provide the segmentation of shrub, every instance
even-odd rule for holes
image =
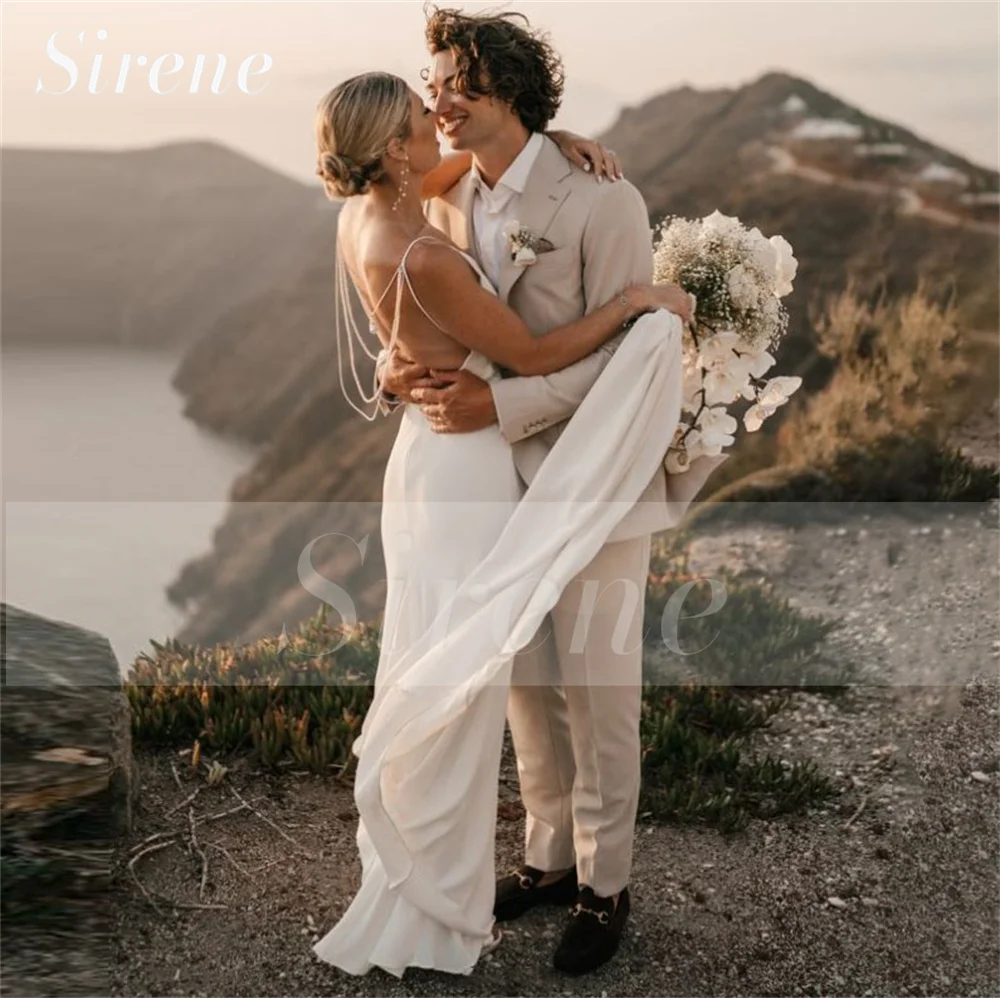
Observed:
[[[944,401],[966,367],[959,350],[961,338],[954,303],[942,304],[933,301],[922,286],[913,294],[890,303],[882,293],[873,301],[864,300],[852,287],[833,298],[823,313],[815,317],[819,353],[837,364],[826,387],[793,408],[777,433],[778,462],[818,468],[831,467],[841,449],[867,450],[886,437],[897,435],[943,444],[948,427],[944,415]]]
[[[245,646],[202,649],[172,641],[154,646],[155,656],[140,655],[126,688],[132,708],[135,745],[153,749],[193,746],[196,765],[203,751],[224,754],[247,753],[263,767],[274,768],[289,761],[317,772],[344,775],[351,769],[351,748],[370,703],[378,656],[378,631],[367,626],[346,631],[328,624],[323,608],[294,635],[269,638]],[[831,795],[831,785],[808,765],[785,766],[778,760],[746,757],[747,740],[785,703],[781,696],[759,703],[760,685],[752,696],[730,688],[691,684],[661,671],[644,685],[641,730],[645,808],[656,819],[707,822],[726,829],[740,828],[750,817],[799,809]],[[832,625],[801,616],[762,587],[733,582],[724,636],[704,661],[725,681],[747,664],[773,687],[788,682],[800,687],[814,652]],[[661,563],[650,582],[647,612],[658,615],[673,589],[688,579],[683,565]],[[699,624],[686,621],[683,639],[702,640]]]
[[[770,583],[745,581],[725,572],[716,580],[724,589],[724,603],[718,611],[701,617],[712,601],[712,586],[689,572],[685,555],[664,561],[654,560],[646,594],[646,630],[655,639],[647,644],[647,673],[652,682],[671,685],[698,679],[701,684],[760,690],[799,688],[838,692],[848,686],[855,671],[851,664],[826,662],[821,656],[822,644],[830,633],[841,626],[840,622],[804,614],[776,595]],[[682,654],[667,652],[660,638],[660,622],[670,600],[682,596],[683,602],[675,639]],[[692,586],[686,594],[680,593],[681,586]]]
[[[350,766],[352,745],[370,701],[378,655],[378,629],[365,626],[347,630],[329,625],[323,608],[294,635],[268,638],[238,648],[226,644],[205,650],[171,641],[163,645],[153,644],[157,656],[140,655],[125,687],[132,709],[133,738],[138,746],[175,747],[197,742],[200,748],[221,754],[249,750],[260,763],[269,767],[288,757],[320,773],[337,766],[342,773]]]

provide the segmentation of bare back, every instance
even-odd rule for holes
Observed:
[[[413,362],[442,370],[459,368],[470,351],[435,324],[415,298],[408,281],[401,272],[404,256],[414,241],[413,237],[400,231],[398,227],[381,219],[359,200],[344,204],[339,218],[339,248],[348,271],[383,346],[389,345],[397,299],[396,283],[401,280],[400,314],[395,350],[403,357]],[[446,234],[428,224],[417,238],[430,237],[442,243],[453,245]],[[467,280],[480,283],[470,265]]]

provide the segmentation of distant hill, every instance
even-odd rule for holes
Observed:
[[[185,566],[168,593],[190,616],[179,637],[191,641],[249,640],[291,626],[319,605],[297,579],[297,558],[310,541],[333,530],[376,542],[364,559],[327,539],[312,552],[315,571],[351,590],[363,617],[378,614],[381,602],[377,507],[384,465],[396,431],[396,418],[367,424],[344,403],[337,380],[333,280],[336,209],[316,190],[278,175],[222,147],[199,142],[128,153],[3,151],[4,338],[91,339],[188,346],[174,381],[199,424],[263,445],[260,459],[232,488],[233,503],[209,553]],[[790,334],[779,360],[782,371],[802,373],[810,390],[823,384],[831,369],[816,350],[810,309],[851,280],[899,294],[922,280],[944,293],[955,286],[968,328],[995,340],[997,316],[997,174],[852,107],[801,79],[774,72],[741,88],[707,91],[676,89],[625,111],[604,137],[644,195],[655,223],[668,213],[696,217],[718,209],[790,240],[800,261]]]
[[[2,175],[3,334],[5,343],[99,342],[161,347],[195,343],[240,301],[299,272],[330,224],[329,205],[321,191],[281,175],[213,142],[187,142],[126,152],[3,148],[0,152]]]
[[[639,106],[626,109],[602,138],[625,158],[630,179],[642,189],[654,217],[666,214],[694,215],[703,212],[705,200],[726,197],[733,202],[753,199],[757,188],[748,182],[764,180],[773,167],[770,149],[792,150],[805,161],[824,164],[835,172],[853,179],[881,180],[885,185],[922,192],[933,200],[944,199],[958,218],[997,222],[998,172],[976,165],[892,123],[868,115],[803,79],[774,71],[743,87],[705,91],[684,87],[657,96]],[[982,195],[980,204],[971,204],[968,195]]]
[[[628,176],[643,192],[655,223],[668,213],[699,217],[717,208],[791,240],[801,264],[791,304],[794,323],[780,359],[782,370],[802,372],[810,388],[820,387],[831,371],[816,351],[810,308],[852,279],[865,287],[882,280],[891,295],[912,289],[922,277],[944,293],[954,284],[970,328],[996,331],[998,281],[996,209],[988,196],[997,190],[997,176],[902,129],[868,116],[801,79],[774,72],[742,88],[710,91],[674,90],[624,112],[603,139],[621,155]],[[384,465],[396,431],[396,419],[365,423],[344,404],[337,382],[333,334],[332,238],[323,249],[282,288],[268,287],[227,314],[187,355],[175,382],[189,398],[189,412],[207,425],[268,444],[258,464],[233,486],[234,503],[211,552],[189,565],[170,589],[171,598],[191,612],[181,638],[203,642],[273,633],[315,611],[318,599],[303,590],[295,575],[296,559],[309,540],[333,530],[376,541],[362,567],[359,555],[332,544],[313,551],[316,571],[350,589],[362,614],[377,615],[380,605],[377,508]]]
[[[717,208],[759,227],[765,234],[781,233],[790,241],[800,262],[795,291],[788,302],[794,319],[780,361],[802,375],[815,388],[828,373],[815,353],[810,308],[851,280],[864,289],[882,282],[893,295],[914,289],[921,278],[944,294],[954,287],[970,328],[996,328],[997,312],[998,175],[890,123],[871,117],[800,78],[772,72],[742,88],[703,91],[682,87],[627,110],[601,139],[621,156],[628,176],[643,191],[654,223],[671,214],[697,218]]]

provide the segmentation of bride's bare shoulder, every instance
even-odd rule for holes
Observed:
[[[424,234],[406,249],[406,270],[413,276],[426,281],[452,281],[463,278],[470,268],[458,248],[442,233],[435,232]]]

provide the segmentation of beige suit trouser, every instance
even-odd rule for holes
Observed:
[[[569,585],[531,642],[515,659],[507,715],[517,759],[521,796],[527,812],[525,863],[548,872],[576,867],[579,881],[603,898],[618,893],[629,881],[640,785],[643,606],[650,559],[651,537],[647,536],[606,544]]]

